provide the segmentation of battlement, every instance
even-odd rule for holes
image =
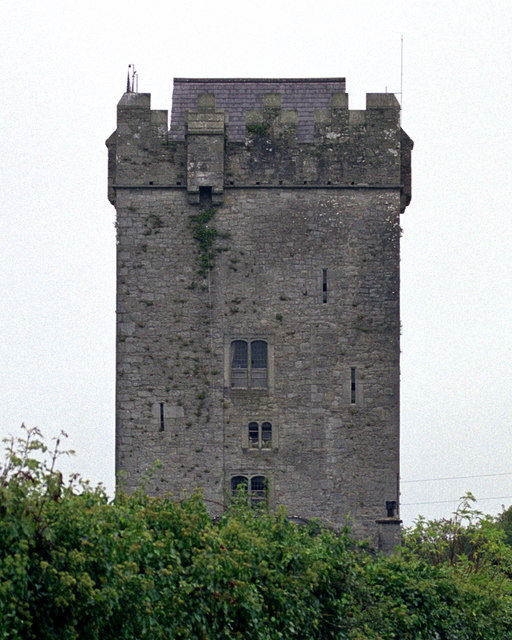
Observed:
[[[366,110],[350,110],[344,78],[312,79],[180,79],[175,78],[170,127],[167,131],[167,111],[151,111],[149,94],[126,93],[118,103],[118,129],[107,143],[112,152],[110,165],[111,199],[115,197],[112,187],[132,184],[188,188],[190,203],[199,202],[200,187],[211,187],[217,203],[221,202],[225,188],[293,185],[302,187],[331,186],[398,188],[402,189],[402,211],[410,200],[410,152],[413,144],[400,127],[400,106],[394,94],[366,94]]]

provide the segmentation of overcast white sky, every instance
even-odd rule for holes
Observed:
[[[190,2],[19,0],[4,4],[0,30],[2,56],[0,153],[0,435],[17,432],[21,421],[51,436],[64,428],[77,455],[66,467],[112,489],[114,482],[114,383],[115,257],[114,210],[106,198],[107,154],[104,141],[115,128],[116,105],[125,88],[127,65],[134,62],[139,72],[139,91],[152,93],[152,108],[171,109],[172,77],[346,77],[351,108],[364,108],[365,92],[400,91],[400,38],[404,36],[403,127],[416,143],[413,155],[413,200],[402,219],[402,515],[407,525],[420,513],[432,518],[451,514],[459,497],[469,489],[477,495],[479,509],[494,514],[512,503],[511,416],[512,375],[511,208],[512,4],[508,1],[367,1],[317,0],[243,2],[228,0]],[[411,481],[456,476],[489,476],[422,482]]]

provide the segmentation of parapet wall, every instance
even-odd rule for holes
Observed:
[[[201,94],[196,86],[193,100],[191,87],[181,79],[175,92],[170,130],[167,130],[167,111],[151,111],[149,94],[126,93],[119,103],[117,131],[106,141],[110,151],[109,169],[110,199],[115,198],[113,186],[186,188],[193,203],[201,186],[211,187],[218,203],[222,200],[223,190],[235,187],[312,187],[317,186],[383,188],[401,188],[403,210],[410,200],[410,154],[413,143],[400,127],[400,105],[393,94],[367,94],[366,110],[349,110],[343,80],[325,80],[325,91],[317,94],[314,103],[302,86],[315,89],[304,80],[293,83],[262,81],[250,81],[246,95],[232,97],[233,90],[243,91],[244,83],[227,84],[230,91],[221,92],[214,81],[202,81],[205,91]],[[230,98],[230,109],[222,109]],[[252,84],[259,90],[254,95]],[[295,104],[295,109],[285,108]]]

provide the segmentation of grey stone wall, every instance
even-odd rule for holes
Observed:
[[[118,240],[116,469],[125,472],[128,489],[132,490],[155,460],[162,461],[151,486],[154,493],[170,491],[177,497],[201,487],[213,515],[220,514],[229,498],[232,477],[267,477],[269,505],[285,505],[291,514],[340,526],[350,517],[356,534],[388,549],[399,536],[398,517],[386,510],[386,502],[398,501],[399,437],[399,214],[410,199],[410,140],[400,128],[398,103],[390,94],[369,94],[365,111],[348,111],[346,95],[315,81],[320,107],[314,110],[313,140],[305,143],[297,133],[298,111],[282,109],[284,90],[262,96],[262,108],[245,111],[245,139],[230,139],[228,110],[218,110],[212,89],[198,96],[197,109],[182,113],[186,136],[181,140],[167,133],[167,113],[151,111],[148,94],[125,94],[118,105],[118,128],[109,139],[109,197],[116,207]],[[231,387],[230,345],[233,340],[265,340],[268,345],[268,383],[264,388],[242,389]],[[193,229],[203,195],[216,210],[206,228],[215,229],[213,268],[201,274],[201,250]],[[272,423],[272,448],[249,447],[248,424]],[[332,104],[325,109],[325,94]]]

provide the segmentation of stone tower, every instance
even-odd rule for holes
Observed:
[[[399,216],[410,201],[410,156],[413,143],[400,127],[399,105],[393,94],[367,94],[366,110],[349,110],[344,79],[179,79],[175,79],[170,127],[166,111],[150,110],[150,94],[125,92],[118,105],[116,130],[109,139],[109,198],[117,211],[117,372],[116,467],[132,490],[157,458],[162,465],[153,478],[152,492],[172,492],[177,498],[200,486],[213,516],[221,512],[234,492],[246,493],[248,501],[285,505],[290,514],[342,526],[349,515],[356,535],[385,550],[399,540]]]

